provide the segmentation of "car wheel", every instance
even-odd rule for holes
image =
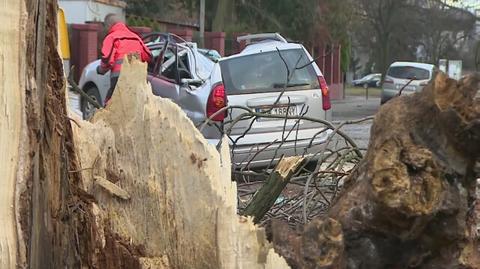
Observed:
[[[96,111],[97,110],[95,106],[90,103],[84,98],[82,98],[81,101],[81,110],[83,114],[83,118],[88,121],[91,117],[92,118]],[[100,95],[97,86],[93,86],[88,88],[85,92],[89,96],[100,104],[102,104]]]
[[[389,101],[390,98],[389,98],[382,96],[381,95],[381,99],[380,104],[382,105]]]
[[[364,89],[368,89],[368,83],[364,83],[363,86]]]

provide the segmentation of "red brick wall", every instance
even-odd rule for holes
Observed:
[[[238,42],[237,39],[240,36],[248,35],[250,33],[241,32],[237,32],[239,33],[234,33],[232,34],[233,44],[233,52],[232,54],[238,53],[242,51],[246,46],[246,42],[244,41]]]
[[[331,99],[342,99],[344,95],[343,92],[343,76],[340,65],[341,63],[341,55],[340,53],[341,49],[340,45],[336,44],[328,46],[321,44],[314,48],[314,52],[313,58],[317,58],[316,62],[321,70],[328,85],[330,90],[330,95]]]
[[[176,28],[167,28],[167,31],[176,35],[182,38],[186,41],[187,41],[191,42],[193,39],[193,31],[190,29],[181,29],[174,27]]]
[[[204,41],[205,47],[205,48],[210,49],[212,49],[218,51],[223,57],[225,54],[225,33],[223,32],[205,32],[204,37],[205,43]]]
[[[97,59],[98,59],[98,34],[100,25],[96,24],[72,24],[71,27],[72,31],[71,36],[71,65],[75,66],[74,75],[76,82],[80,77],[84,67],[89,63]]]

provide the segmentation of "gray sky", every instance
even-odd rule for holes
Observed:
[[[449,1],[453,4],[457,6],[464,7],[468,9],[480,9],[480,0],[462,0],[455,3],[453,1]]]

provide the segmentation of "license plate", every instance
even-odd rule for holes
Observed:
[[[257,107],[256,112],[263,113],[269,115],[281,116],[284,117],[288,115],[289,116],[296,116],[298,115],[296,106],[279,106],[281,107],[265,108],[258,108]],[[258,120],[277,120],[279,119],[262,118],[258,118]]]
[[[405,91],[415,91],[416,89],[416,87],[412,85],[407,85],[407,86],[399,84],[397,84],[396,87],[397,90],[401,90],[404,86],[406,87],[402,90]]]

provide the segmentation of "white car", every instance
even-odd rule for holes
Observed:
[[[229,106],[243,106],[257,112],[265,112],[277,118],[268,118],[264,117],[245,119],[233,125],[226,124],[225,130],[231,129],[230,136],[232,143],[232,161],[236,167],[248,166],[253,167],[268,166],[276,162],[283,156],[302,155],[305,150],[310,153],[318,151],[323,146],[330,132],[325,132],[318,134],[324,126],[317,123],[305,120],[285,119],[286,116],[303,116],[325,120],[331,118],[330,103],[327,86],[321,71],[302,44],[288,42],[277,33],[271,34],[258,34],[239,37],[238,41],[247,41],[247,47],[239,53],[219,60]],[[234,119],[246,111],[240,109],[233,109],[226,121]],[[292,74],[290,81],[286,85],[288,73]],[[284,88],[284,94],[278,99]]]
[[[402,90],[402,94],[409,94],[421,91],[432,79],[436,68],[433,64],[429,64],[414,62],[395,62],[390,65],[383,82],[381,97],[381,105],[399,94],[400,90]]]

